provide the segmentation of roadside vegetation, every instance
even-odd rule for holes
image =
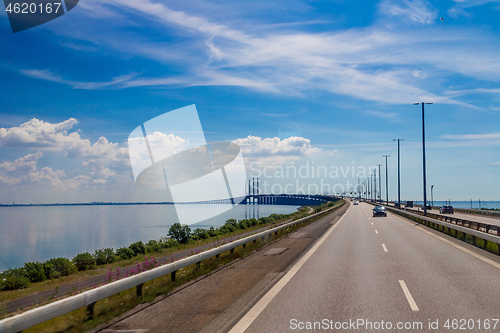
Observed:
[[[263,246],[306,226],[320,218],[316,217],[302,224],[281,230],[278,234],[273,234],[265,240],[260,239],[255,242],[248,243],[246,247],[239,247],[233,251],[224,252],[218,257],[213,257],[202,261],[200,265],[193,265],[180,269],[177,273],[175,281],[171,280],[170,274],[148,282],[144,284],[142,296],[137,296],[135,288],[124,291],[100,301],[95,304],[93,316],[89,317],[85,307],[22,331],[29,333],[34,332],[38,333],[51,332],[84,332],[110,322],[113,319],[133,309],[138,305],[143,303],[156,302],[188,286],[204,276],[215,272],[225,267],[232,268],[234,261],[247,256]],[[221,229],[231,230],[235,228],[233,232],[225,232],[215,236],[211,236],[205,239],[211,241],[224,239],[218,237],[234,236],[252,229],[259,229],[286,221],[298,219],[307,215],[309,208],[302,208],[297,212],[287,215],[272,214],[275,217],[261,218],[269,221],[266,223],[256,224],[243,230],[245,224],[239,224],[243,221],[248,225],[248,220],[237,221],[232,219],[226,221],[225,225],[213,230],[221,232]],[[202,239],[197,238],[196,231],[190,232],[190,236],[186,244],[178,243],[181,248],[189,246],[196,247]],[[340,207],[344,204],[345,200],[340,200],[334,203],[330,202],[313,208],[318,212],[333,206]],[[180,227],[176,226],[174,230]]]
[[[87,252],[78,254],[73,259],[63,258],[53,258],[43,262],[27,262],[22,267],[10,269],[0,273],[0,302],[4,303],[19,298],[25,297],[40,292],[56,288],[92,277],[107,274],[110,280],[117,275],[124,277],[135,274],[158,265],[156,258],[168,256],[181,251],[228,238],[250,231],[273,225],[288,220],[301,218],[307,215],[310,207],[300,207],[298,211],[290,214],[272,214],[266,217],[238,220],[230,219],[218,228],[203,229],[199,228],[192,230],[189,226],[176,223],[170,227],[167,236],[144,243],[140,241],[135,242],[126,247],[116,249],[110,248],[99,249],[92,253]],[[333,205],[333,203],[326,203],[314,209],[318,211]],[[134,265],[134,268],[121,272],[120,269]]]

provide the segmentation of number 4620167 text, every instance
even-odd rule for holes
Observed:
[[[44,13],[49,14],[53,14],[51,13],[57,14],[61,7],[61,3],[49,3],[41,4],[43,3],[36,4],[38,3],[9,3],[6,8],[6,12],[10,13],[21,14],[42,14]]]

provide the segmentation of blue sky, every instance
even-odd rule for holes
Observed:
[[[351,186],[367,167],[386,163],[382,156],[389,153],[389,191],[391,199],[396,197],[397,151],[393,138],[403,138],[401,154],[403,198],[418,200],[422,197],[421,108],[411,103],[424,101],[435,103],[426,107],[426,128],[428,185],[434,185],[435,200],[499,200],[500,170],[500,23],[500,0],[411,1],[236,1],[82,0],[71,12],[46,24],[13,35],[5,11],[0,16],[0,67],[2,83],[0,113],[0,202],[150,201],[166,199],[164,192],[145,190],[135,186],[128,155],[127,140],[129,134],[142,123],[168,111],[195,104],[208,142],[232,141],[241,145],[249,176],[255,176],[267,170],[269,184],[292,185],[289,189],[304,190],[303,184],[323,184]],[[285,168],[298,170],[301,166],[309,171],[305,176],[281,175]],[[312,176],[314,166],[328,168],[328,176]]]

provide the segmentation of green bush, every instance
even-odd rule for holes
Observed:
[[[105,249],[100,249],[95,251],[93,255],[95,259],[97,265],[105,265],[114,262],[115,258],[115,254],[113,248],[103,248]]]
[[[217,230],[212,226],[208,231],[209,236],[212,237],[217,237],[215,236],[219,235],[219,231]]]
[[[40,282],[46,280],[47,276],[46,278],[44,267],[42,263],[38,262],[28,262],[24,264],[24,271],[25,275],[30,281],[31,282]]]
[[[193,240],[195,236],[196,237],[200,239],[206,239],[210,237],[206,229],[198,228],[194,230],[193,235]]]
[[[73,261],[78,271],[84,271],[93,268],[96,264],[96,260],[90,253],[86,252],[85,253],[81,253],[77,255],[77,256],[73,258]]]
[[[6,277],[2,284],[2,290],[14,290],[27,288],[29,286],[30,282],[29,278],[22,276],[11,275]]]
[[[226,219],[225,225],[230,225],[234,227],[235,228],[239,227],[238,226],[238,223],[236,219],[228,219],[227,221]]]
[[[76,272],[77,269],[68,258],[52,258],[44,263],[44,269],[46,277],[52,279],[57,278],[61,276],[67,276]]]
[[[132,243],[129,247],[134,253],[134,255],[145,254],[146,252],[146,248],[142,241],[137,241],[139,242]]]
[[[154,240],[151,240],[146,243],[146,249],[148,253],[155,252],[160,252],[161,248],[160,244],[158,241]]]
[[[122,259],[129,259],[133,257],[134,255],[134,251],[131,249],[127,247],[123,247],[116,250],[116,255]]]
[[[231,224],[226,224],[222,226],[219,229],[223,234],[230,233],[236,230],[236,227]]]
[[[26,276],[26,272],[23,266],[22,268],[8,269],[0,274],[1,285],[0,283],[1,290],[13,290],[26,288],[29,286],[30,282],[29,278]]]
[[[179,243],[177,240],[169,238],[163,237],[162,237],[159,242],[159,245],[163,248],[171,248],[175,247],[179,245]]]
[[[181,244],[184,244],[188,242],[191,236],[191,229],[186,225],[182,225],[179,223],[174,223],[170,228],[168,234],[169,237],[176,240]]]

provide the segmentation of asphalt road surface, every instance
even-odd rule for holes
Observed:
[[[500,226],[500,219],[498,218],[488,216],[473,214],[469,214],[458,212],[453,213],[455,214],[442,214],[440,215],[444,215],[462,219],[476,222],[488,224],[493,225]],[[430,213],[436,214],[440,214],[438,209],[433,209],[428,211]],[[409,207],[408,211],[414,210],[418,210],[418,208],[416,209],[410,209]]]
[[[372,205],[364,204],[352,206],[340,221],[329,229],[326,233],[302,259],[296,262],[280,280],[248,310],[230,332],[295,332],[299,331],[362,332],[368,331],[387,332],[500,332],[500,261],[499,257],[442,234],[389,213],[387,217],[373,218],[371,214]]]

